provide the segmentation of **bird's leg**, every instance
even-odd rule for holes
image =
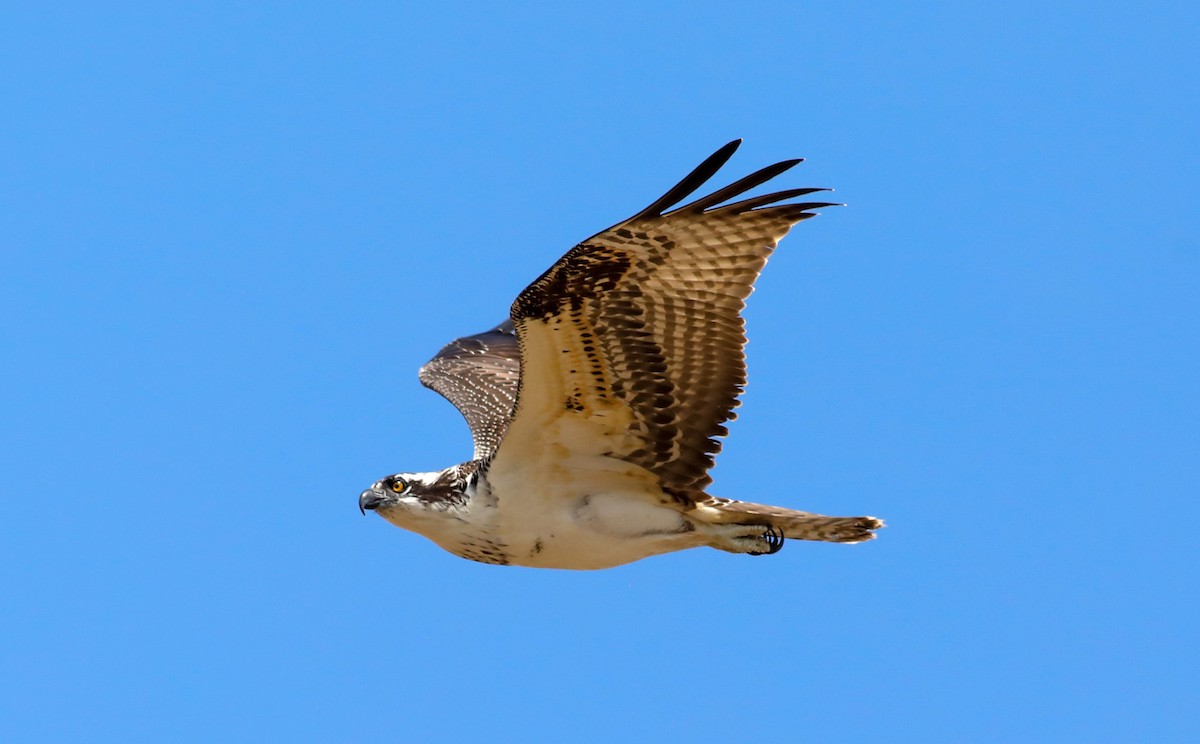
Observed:
[[[771,525],[753,524],[727,524],[717,525],[707,524],[704,530],[709,533],[711,547],[729,552],[756,555],[774,554],[782,550],[785,540],[782,530]]]

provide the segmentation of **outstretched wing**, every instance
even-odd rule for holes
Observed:
[[[475,460],[490,457],[503,437],[511,418],[517,394],[521,369],[519,345],[510,320],[487,332],[457,339],[444,347],[419,370],[419,379],[423,384],[441,394],[453,404],[465,418],[472,432]]]
[[[725,145],[648,208],[575,247],[517,297],[511,311],[525,364],[514,419],[492,466],[528,471],[531,458],[541,463],[534,469],[557,468],[569,459],[592,455],[635,465],[649,472],[663,490],[684,501],[696,498],[711,481],[708,475],[745,382],[743,303],[774,247],[792,226],[828,203],[778,204],[822,189],[794,189],[728,202],[796,165],[799,159],[771,165],[690,204],[667,211],[694,192],[729,159],[741,140]],[[568,450],[556,461],[548,453],[556,446]]]

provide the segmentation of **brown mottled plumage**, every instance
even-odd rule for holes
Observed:
[[[520,377],[520,353],[518,341],[512,333],[512,323],[507,321],[494,330],[458,339],[448,344],[418,371],[420,381],[446,398],[461,412],[470,427],[474,442],[474,459],[481,460],[490,457],[498,446],[511,419]]]
[[[468,419],[475,441],[475,460],[436,474],[397,475],[408,489],[397,493],[387,478],[364,492],[359,502],[400,526],[420,532],[458,555],[488,562],[564,568],[602,568],[665,552],[702,545],[751,554],[777,552],[785,538],[854,542],[870,539],[882,522],[870,517],[832,517],[709,496],[709,472],[745,382],[743,303],[780,237],[827,202],[781,203],[822,189],[791,189],[724,204],[801,162],[795,159],[769,166],[709,195],[672,210],[725,164],[740,142],[724,146],[647,209],[577,245],[520,294],[511,308],[511,325],[452,342],[421,370],[421,381],[446,396]],[[445,481],[448,472],[463,480],[465,501],[453,510],[433,506],[424,493]],[[486,559],[470,546],[489,545]]]

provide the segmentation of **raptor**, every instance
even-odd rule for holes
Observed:
[[[776,554],[787,539],[853,543],[871,539],[883,523],[874,517],[834,517],[708,495],[711,468],[746,381],[743,305],[773,249],[792,226],[832,203],[792,201],[827,189],[797,188],[750,197],[745,194],[801,162],[792,159],[768,166],[712,193],[679,206],[726,164],[741,140],[726,144],[647,208],[574,247],[516,297],[507,320],[494,329],[452,341],[420,370],[419,380],[448,399],[468,421],[474,443],[473,459],[437,472],[399,472],[379,480],[360,494],[359,505],[461,557],[485,563],[568,569],[602,569],[664,553],[702,546],[748,555]]]

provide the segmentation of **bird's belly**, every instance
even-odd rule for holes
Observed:
[[[515,499],[507,507],[502,494],[498,499],[495,518],[496,535],[510,564],[534,567],[588,570],[613,567],[651,556],[695,546],[700,542],[690,521],[679,511],[667,505],[656,503],[644,494],[618,493],[589,494],[555,499]],[[543,504],[551,508],[530,508],[530,502]]]

